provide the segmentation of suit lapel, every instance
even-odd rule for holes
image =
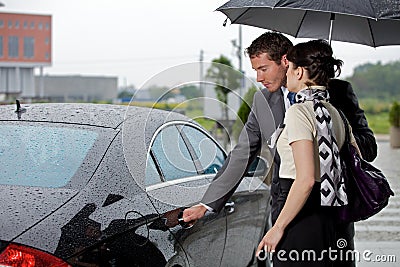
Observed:
[[[285,112],[285,108],[283,100],[283,95],[282,90],[278,90],[275,92],[271,93],[267,90],[263,90],[263,93],[266,98],[269,105],[275,121],[275,128],[279,128],[278,127],[283,121]]]

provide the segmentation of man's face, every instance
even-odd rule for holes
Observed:
[[[291,61],[290,63],[289,61],[289,66],[286,74],[287,80],[287,87],[289,91],[293,92],[297,92],[297,89],[299,82],[298,78],[297,80],[296,69]]]
[[[257,73],[257,81],[263,84],[270,92],[274,92],[278,90],[282,86],[286,86],[286,72],[288,64],[285,55],[281,60],[281,64],[278,65],[275,61],[271,61],[267,53],[262,53],[256,56],[252,56],[250,59],[252,67]]]

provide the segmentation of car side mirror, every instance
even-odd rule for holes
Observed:
[[[251,163],[249,168],[246,174],[247,177],[257,177],[266,176],[268,171],[268,165],[267,160],[259,156],[258,155],[252,163]]]

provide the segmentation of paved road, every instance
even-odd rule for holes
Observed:
[[[378,214],[364,221],[355,224],[356,232],[355,240],[356,244],[356,251],[360,252],[360,260],[357,266],[382,266],[389,267],[400,266],[400,149],[392,149],[386,138],[378,140],[378,157],[372,164],[382,170],[388,179],[392,189],[395,193],[395,196],[391,198],[387,207]]]

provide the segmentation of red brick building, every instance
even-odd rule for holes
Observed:
[[[51,40],[52,26],[52,19],[50,15],[7,13],[0,12],[0,94],[7,97],[11,95],[26,97],[35,97],[42,96],[42,92],[35,92],[34,72],[34,68],[39,68],[43,73],[43,67],[51,65],[52,59],[52,54],[51,50],[52,44]]]

